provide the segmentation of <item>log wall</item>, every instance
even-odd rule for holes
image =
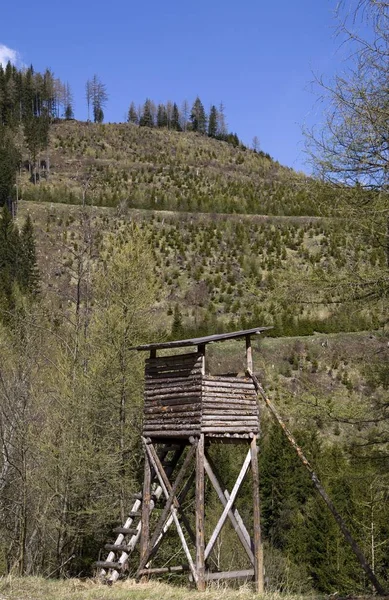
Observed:
[[[201,386],[203,355],[199,353],[189,353],[180,355],[166,357],[150,358],[146,360],[145,379],[145,394],[143,435],[150,437],[187,437],[191,435],[200,434],[201,422]]]
[[[203,355],[199,353],[189,353],[167,357],[150,358],[146,360],[144,416],[143,435],[153,438],[187,437],[201,433],[216,437],[249,437],[249,433],[258,433],[258,410],[254,385],[251,379],[232,377],[202,375]]]

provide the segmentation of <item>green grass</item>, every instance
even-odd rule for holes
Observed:
[[[41,578],[28,577],[22,578],[8,577],[0,580],[0,600],[126,600],[130,599],[135,600],[193,600],[204,597],[208,600],[249,600],[260,597],[247,584],[235,589],[230,588],[222,584],[218,586],[210,586],[204,593],[200,593],[193,589],[154,582],[139,584],[132,580],[120,582],[111,587],[98,583],[93,580],[80,580],[76,579],[62,580],[48,580]],[[265,595],[268,600],[277,600],[283,598],[287,600],[302,600],[308,596],[269,593]],[[309,596],[310,598],[319,598],[319,596]]]

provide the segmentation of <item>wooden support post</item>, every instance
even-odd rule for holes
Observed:
[[[145,456],[144,473],[143,496],[142,506],[141,523],[140,557],[141,563],[146,556],[148,551],[149,541],[149,525],[150,513],[151,491],[151,469],[148,455],[146,451],[144,451]]]
[[[198,346],[198,352],[203,355],[202,356],[201,373],[204,377],[205,373],[205,356],[206,348],[205,344]]]
[[[196,447],[192,446],[189,450],[173,485],[168,487],[169,496],[157,524],[154,532],[147,549],[142,555],[140,563],[139,571],[143,569],[148,561],[154,548],[158,541],[160,536],[163,532],[165,524],[169,516],[172,504],[175,503],[178,509],[179,504],[176,496],[177,491],[183,480],[188,467],[196,451]]]
[[[157,454],[152,444],[145,443],[145,447],[152,465],[154,469],[159,481],[166,499],[167,501],[169,498],[169,493],[168,489],[171,485],[166,476],[166,474],[161,464]],[[188,562],[194,581],[197,583],[198,578],[196,568],[194,563],[179,521],[177,515],[177,510],[174,501],[170,508],[171,514],[173,518],[182,546],[187,557]]]
[[[264,590],[263,559],[263,550],[261,538],[260,521],[260,509],[259,486],[258,455],[257,440],[255,435],[251,442],[251,463],[252,473],[253,495],[253,516],[254,538],[254,555],[255,559],[254,564],[254,573],[256,589],[257,593],[262,594]]]
[[[245,367],[251,371],[253,370],[252,346],[251,345],[251,336],[247,334],[245,338],[246,342],[246,363],[247,367]]]
[[[198,591],[204,591],[206,586],[205,581],[205,503],[205,483],[204,460],[204,434],[201,434],[197,445],[196,460],[196,568],[198,577],[197,584]]]

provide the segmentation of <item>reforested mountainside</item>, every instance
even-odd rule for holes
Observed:
[[[128,207],[179,211],[290,215],[317,215],[317,198],[306,177],[282,166],[263,153],[259,153],[193,132],[180,132],[163,129],[141,127],[131,124],[91,124],[75,122],[62,122],[51,126],[49,147],[40,157],[44,161],[39,186],[30,182],[28,168],[23,169],[20,179],[22,199],[79,204],[86,195],[88,204],[113,207],[123,205]],[[50,164],[50,173],[46,168],[48,159]],[[28,151],[23,154],[28,159]]]

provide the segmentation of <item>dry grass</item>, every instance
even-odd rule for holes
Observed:
[[[204,597],[208,600],[250,600],[258,597],[247,584],[237,589],[230,588],[222,584],[209,587],[206,592],[201,593],[187,587],[179,587],[157,582],[139,584],[131,580],[120,582],[111,587],[106,586],[91,579],[82,581],[77,579],[59,580],[46,580],[42,578],[27,577],[23,578],[6,577],[0,580],[0,600],[120,600],[165,600],[193,600]],[[309,596],[282,594],[266,594],[267,600],[276,600],[283,598],[290,600],[301,600]]]

